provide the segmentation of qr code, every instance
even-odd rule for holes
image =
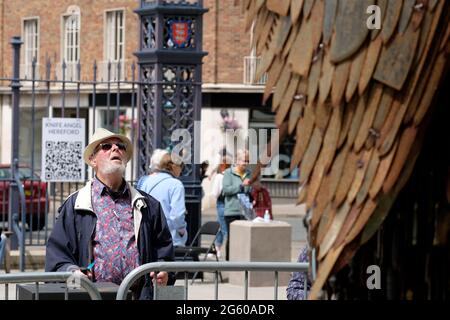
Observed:
[[[83,163],[82,159],[83,145],[81,141],[72,142],[62,141],[47,141],[45,144],[45,181],[81,181],[83,178]]]

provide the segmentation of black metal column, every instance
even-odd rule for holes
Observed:
[[[12,109],[12,121],[11,125],[12,129],[11,134],[11,178],[9,200],[8,225],[8,231],[13,231],[13,214],[19,214],[20,202],[20,197],[17,183],[18,177],[19,145],[20,111],[19,106],[21,84],[20,83],[20,48],[23,43],[18,35],[11,39],[10,43],[13,49],[13,75],[11,83],[12,99],[11,103]],[[17,234],[13,233],[11,237],[11,249],[16,250],[18,246]]]
[[[202,16],[208,10],[203,8],[203,0],[191,1],[155,0],[141,0],[140,8],[135,11],[140,16],[140,49],[135,54],[138,58],[138,63],[140,67],[139,118],[139,134],[138,177],[147,174],[151,155],[154,149],[159,148],[175,150],[184,140],[172,141],[171,137],[173,132],[178,129],[185,129],[189,134],[191,139],[189,145],[191,158],[185,161],[186,166],[180,178],[184,184],[186,192],[186,206],[188,213],[187,218],[189,237],[189,244],[201,225],[201,202],[202,192],[198,159],[199,142],[198,138],[201,104],[201,85],[202,81],[201,72],[202,59],[207,53],[202,51]]]

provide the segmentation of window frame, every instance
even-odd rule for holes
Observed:
[[[66,13],[62,15],[61,20],[61,35],[62,33],[61,42],[61,64],[63,61],[67,63],[65,64],[72,63],[78,63],[81,59],[81,47],[80,43],[81,39],[81,14],[78,12],[74,12],[70,13]],[[68,53],[66,44],[67,42],[66,21],[73,17],[77,17],[78,28],[77,37],[75,38],[76,42],[76,46],[72,46],[72,48],[77,48],[77,60],[70,59],[70,61],[66,55],[67,51]],[[73,56],[73,51],[72,54]]]
[[[35,32],[36,40],[36,47],[32,49],[36,51],[35,59],[36,57],[36,67],[39,63],[40,43],[40,16],[31,16],[29,17],[22,18],[21,28],[23,29],[21,31],[23,43],[22,58],[23,64],[25,67],[25,72],[31,71],[32,61],[33,63],[33,56],[29,62],[27,58],[29,49],[28,51],[27,45],[29,44],[28,39],[28,34],[26,33],[27,29],[25,24],[32,21],[36,21],[36,34]],[[37,73],[37,68],[36,71]]]
[[[63,80],[63,72],[65,69],[65,80],[80,80],[78,76],[77,66],[81,61],[81,33],[82,27],[81,23],[82,21],[80,8],[76,5],[70,5],[65,12],[61,14],[60,27],[60,62],[57,67],[58,77]],[[70,18],[76,19],[76,25],[77,29],[72,29],[72,33],[67,31],[70,29],[66,27]],[[71,34],[72,46],[69,54],[69,34]],[[64,61],[66,65],[66,69],[62,68]],[[72,37],[74,33],[77,37]],[[76,33],[73,30],[77,31]]]
[[[105,62],[116,62],[120,61],[124,63],[125,59],[126,49],[125,51],[126,43],[126,8],[114,8],[112,9],[108,9],[104,11],[104,37],[103,56]],[[115,23],[117,20],[117,15],[119,12],[122,13],[122,27],[121,25],[122,32],[122,36],[121,49],[119,53],[118,46],[117,36],[114,37],[116,38],[112,44],[108,41],[110,37],[111,31],[113,31],[113,34],[117,34],[116,32],[116,28],[110,28],[108,17],[111,14],[115,14],[114,19]],[[117,55],[118,52],[120,57],[119,59],[111,58]],[[111,48],[114,48],[113,52],[111,52]],[[112,25],[118,25],[116,23]]]

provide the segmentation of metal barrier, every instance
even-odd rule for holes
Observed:
[[[25,239],[26,203],[25,193],[23,185],[19,178],[18,165],[17,163],[14,163],[11,170],[15,170],[15,179],[0,179],[0,182],[3,182],[3,188],[2,201],[4,207],[6,203],[6,193],[5,187],[7,181],[9,184],[9,188],[17,188],[19,192],[19,203],[20,217],[18,212],[12,212],[11,217],[12,218],[11,225],[8,225],[8,229],[14,231],[17,237],[20,255],[19,258],[19,269],[23,272],[25,268]],[[2,250],[4,250],[3,246],[6,239],[3,241],[3,233],[2,236]],[[0,265],[2,262],[3,252],[0,255]],[[2,215],[5,215],[5,210],[2,210]],[[5,227],[3,220],[2,226]]]
[[[147,80],[143,81],[138,80],[139,71],[136,63],[114,62],[103,62],[101,70],[106,77],[100,77],[97,63],[87,64],[62,62],[61,65],[49,58],[41,65],[34,58],[31,64],[22,65],[26,70],[20,69],[20,38],[14,37],[11,43],[13,47],[13,74],[0,74],[0,94],[12,94],[12,113],[18,115],[20,110],[21,121],[17,121],[18,117],[13,117],[11,124],[14,130],[11,149],[15,162],[0,168],[0,228],[13,232],[12,214],[17,213],[22,226],[19,234],[11,235],[11,250],[21,249],[21,264],[25,265],[25,256],[21,246],[39,246],[46,245],[48,236],[56,220],[58,208],[70,194],[82,187],[92,174],[87,165],[80,167],[85,173],[85,182],[45,182],[41,177],[42,170],[41,166],[42,142],[40,136],[42,118],[70,118],[85,119],[87,128],[95,128],[101,126],[116,132],[121,132],[127,135],[136,149],[134,156],[130,159],[129,168],[126,173],[126,181],[138,180],[137,165],[140,145],[138,141],[139,135],[137,130],[139,94],[141,87],[150,85]],[[14,209],[9,209],[10,183],[18,184],[10,191],[19,194],[13,203]],[[27,141],[27,146],[19,150],[19,136]],[[23,198],[20,205],[25,212],[25,220],[19,209],[19,197]],[[12,180],[13,169],[17,180]],[[9,82],[11,88],[6,87]]]
[[[158,262],[154,263],[145,264],[135,269],[126,276],[119,287],[116,298],[118,300],[125,300],[126,295],[133,283],[143,276],[152,272],[163,271],[184,272],[185,276],[184,280],[185,286],[185,299],[188,300],[188,272],[202,271],[207,272],[215,272],[214,280],[215,284],[215,300],[218,300],[218,288],[219,284],[218,277],[219,271],[245,271],[244,296],[244,300],[248,300],[248,271],[270,271],[274,272],[274,300],[278,300],[278,272],[308,272],[309,267],[309,263],[287,262]],[[154,298],[157,297],[158,284],[154,281]],[[306,277],[305,278],[305,288],[307,288]]]
[[[5,254],[6,246],[6,244],[7,238],[5,234],[1,233],[0,238],[0,268],[3,263]]]
[[[76,280],[76,283],[86,290],[92,300],[102,300],[101,296],[99,292],[93,283],[89,279],[75,274],[71,272],[32,272],[30,273],[22,273],[4,274],[0,275],[0,284],[5,284],[5,300],[8,300],[9,288],[9,284],[28,283],[36,283],[36,300],[39,300],[39,282],[65,282],[66,285],[65,290],[65,300],[68,300],[69,296],[69,288],[66,282],[71,278]]]
[[[268,77],[268,74],[266,73],[263,74],[260,79],[256,78],[258,68],[261,63],[261,57],[251,56],[247,56],[245,57],[244,58],[244,76],[243,83],[247,85],[265,85],[267,81]]]
[[[21,219],[23,225],[19,226],[19,216],[17,212],[12,212],[12,228],[17,236],[19,244],[20,253],[19,264],[20,271],[24,272],[25,266],[25,224],[26,218],[25,209],[26,205],[25,194],[23,186],[19,178],[18,169],[18,165],[17,160],[12,169],[16,171],[15,176],[16,177],[15,181],[15,185],[19,191],[20,206],[21,216],[20,221]]]

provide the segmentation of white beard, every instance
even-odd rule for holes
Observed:
[[[125,172],[126,168],[126,165],[122,164],[109,163],[100,169],[98,170],[104,175],[109,175],[115,173],[119,173],[123,176]]]

